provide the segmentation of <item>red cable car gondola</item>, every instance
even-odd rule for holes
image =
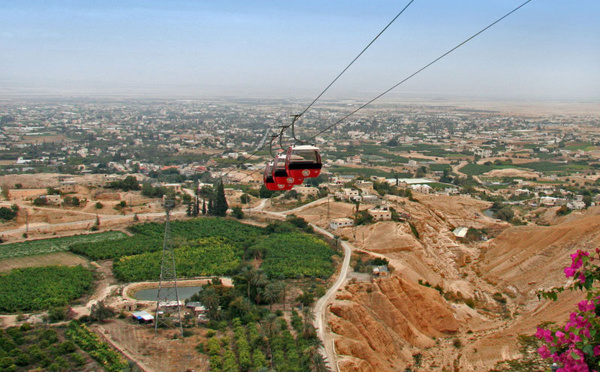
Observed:
[[[267,162],[264,173],[263,177],[265,188],[266,186],[267,190],[273,191],[277,191],[279,190],[273,179],[272,172],[272,168],[273,162]]]
[[[290,190],[293,186],[292,184],[282,183],[276,183],[274,179],[273,174],[274,165],[272,161],[266,163],[265,171],[263,177],[264,183],[267,190],[273,191]]]
[[[286,155],[278,155],[274,160],[272,169],[273,179],[276,184],[289,184],[291,190],[291,186],[296,185],[302,184],[303,180],[303,177],[298,178],[292,177],[287,173],[286,168]]]
[[[318,177],[321,171],[322,165],[321,159],[318,147],[307,145],[296,145],[288,147],[285,166],[288,176],[295,178],[311,178]]]

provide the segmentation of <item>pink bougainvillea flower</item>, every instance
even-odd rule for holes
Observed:
[[[572,267],[566,267],[564,270],[565,275],[567,278],[574,277],[575,274],[577,270]]]
[[[537,350],[539,354],[543,359],[550,358],[552,354],[551,353],[549,349],[546,345],[544,345],[537,349]]]
[[[579,311],[584,312],[591,312],[595,311],[595,305],[593,301],[589,301],[585,300],[578,303],[578,307]]]

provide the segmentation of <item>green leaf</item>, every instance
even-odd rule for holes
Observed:
[[[580,358],[580,356],[576,353],[573,351],[571,353],[571,357],[575,360],[579,360]]]

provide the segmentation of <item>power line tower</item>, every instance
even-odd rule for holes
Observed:
[[[173,199],[165,199],[164,204],[166,215],[165,229],[159,286],[157,296],[157,301],[155,317],[155,335],[158,331],[159,324],[172,328],[178,328],[183,338],[183,332],[181,318],[181,310],[177,285],[177,280],[173,248],[171,239],[170,224],[170,210],[174,207],[175,203]]]

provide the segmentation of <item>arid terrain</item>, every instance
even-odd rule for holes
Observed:
[[[564,281],[563,269],[574,250],[595,248],[600,241],[600,206],[575,212],[563,217],[556,217],[556,208],[549,208],[540,214],[546,226],[533,225],[516,226],[488,217],[483,213],[492,204],[466,196],[428,195],[416,193],[414,199],[388,195],[384,202],[407,217],[403,222],[386,221],[335,230],[334,234],[353,246],[352,266],[360,256],[386,258],[390,263],[390,276],[375,277],[369,273],[350,272],[346,281],[327,307],[325,340],[335,351],[335,364],[340,371],[402,371],[411,366],[418,370],[467,371],[487,371],[500,361],[519,357],[516,338],[520,334],[533,334],[537,325],[547,321],[563,322],[579,296],[565,293],[556,303],[537,299],[536,291],[562,285]],[[4,224],[4,239],[18,242],[28,223],[30,238],[86,232],[98,215],[101,220],[100,230],[121,229],[131,223],[136,214],[140,220],[163,218],[159,204],[138,194],[121,192],[96,194],[93,189],[81,188],[76,195],[93,200],[102,199],[107,206],[96,212],[91,201],[81,208],[32,207],[25,193],[17,190],[5,204],[15,203],[29,212],[26,222],[21,215],[17,221]],[[206,361],[193,348],[204,339],[200,331],[182,343],[167,337],[155,338],[152,329],[135,326],[120,319],[93,328],[109,342],[150,371],[179,371],[183,359],[191,369],[206,370]],[[78,315],[87,315],[92,304],[108,297],[107,304],[121,309],[131,300],[123,287],[116,285],[107,262],[94,263],[101,275],[94,296],[73,309]],[[351,216],[357,207],[354,203],[335,202],[333,198],[320,200],[292,211],[319,227],[328,228],[330,219]],[[52,264],[71,265],[84,264],[88,261],[67,252],[47,255],[2,260],[0,272],[14,268]],[[269,202],[253,205],[254,211],[248,210],[247,222],[264,222],[265,218],[282,218],[286,204]],[[460,226],[486,231],[486,240],[459,240],[452,232]],[[132,207],[120,211],[109,207],[122,200],[131,201]],[[35,180],[32,176],[18,179],[33,188]],[[4,318],[4,326],[15,323],[12,315]],[[228,195],[233,199],[239,198],[239,191]],[[360,210],[371,208],[369,204],[360,204]],[[167,354],[169,358],[155,357]]]
[[[374,256],[387,258],[394,270],[389,277],[371,278],[354,274],[329,307],[328,321],[340,371],[397,371],[414,365],[418,358],[419,370],[488,371],[499,361],[518,357],[517,334],[534,334],[537,325],[546,321],[563,322],[579,296],[566,293],[556,303],[536,298],[536,290],[562,285],[565,281],[562,268],[570,262],[569,255],[577,249],[594,248],[599,243],[600,207],[550,220],[550,226],[513,226],[484,217],[482,213],[490,204],[465,197],[429,196],[419,194],[415,203],[401,197],[388,200],[396,208],[410,214],[420,237],[415,236],[407,223],[382,222],[372,225],[338,229],[337,233],[357,248]],[[451,231],[458,226],[484,228],[491,232],[488,241],[466,243],[454,237]],[[297,213],[303,217],[318,224],[327,208],[326,204]],[[350,215],[353,204],[333,203],[329,211],[335,218]],[[436,286],[440,291],[419,284]]]

